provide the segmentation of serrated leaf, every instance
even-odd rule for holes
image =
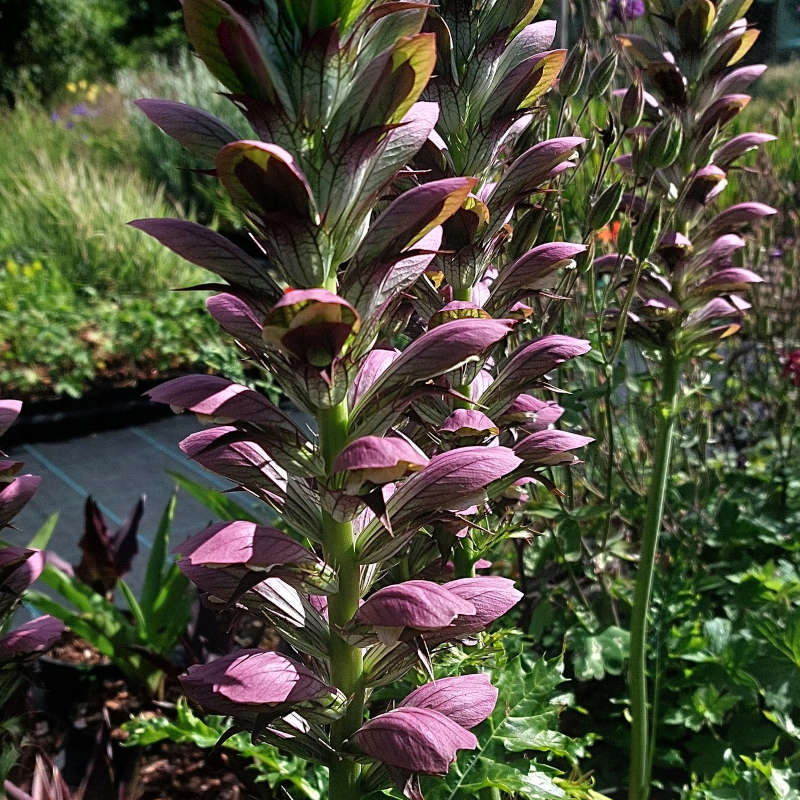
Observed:
[[[492,671],[492,682],[499,690],[498,703],[491,717],[474,731],[480,743],[477,751],[463,751],[442,782],[426,782],[423,787],[427,800],[464,800],[477,796],[482,789],[493,788],[520,798],[561,800],[567,795],[553,780],[559,772],[556,768],[530,759],[530,750],[569,758],[574,749],[574,742],[558,731],[557,690],[563,679],[561,659],[526,661],[518,654]]]

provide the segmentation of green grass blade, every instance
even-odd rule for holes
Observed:
[[[176,496],[174,492],[161,517],[149,559],[140,598],[140,604],[145,617],[152,616],[155,601],[161,589],[165,571],[170,533],[176,504]]]
[[[135,625],[143,641],[149,641],[149,630],[148,623],[142,610],[131,589],[123,579],[119,579],[118,585],[129,607],[134,618]]]
[[[58,520],[59,516],[59,512],[55,512],[49,517],[36,533],[27,546],[32,549],[43,549],[47,547]]]
[[[243,507],[231,500],[228,495],[206,487],[178,473],[171,471],[167,473],[176,480],[181,486],[222,520],[245,520],[257,523],[262,522]]]

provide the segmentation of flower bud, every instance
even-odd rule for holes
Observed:
[[[616,51],[613,51],[599,62],[592,71],[590,75],[587,87],[587,93],[589,98],[596,98],[602,96],[608,89],[613,79],[616,69],[618,57]]]
[[[557,89],[560,97],[567,98],[573,96],[578,92],[583,81],[586,65],[587,56],[585,40],[581,40],[570,50],[560,74]]]
[[[271,310],[263,328],[262,336],[266,342],[294,355],[301,361],[318,368],[328,367],[341,353],[350,336],[358,331],[360,324],[359,314],[347,301],[324,289],[293,290],[285,295]]]
[[[660,233],[662,212],[660,203],[653,203],[646,210],[636,225],[633,238],[633,255],[640,260],[647,258],[652,252]]]
[[[620,116],[621,122],[624,128],[628,129],[636,127],[642,119],[644,108],[644,91],[641,83],[637,78],[625,93],[622,103]]]
[[[716,126],[720,130],[724,127],[747,106],[751,99],[749,95],[743,94],[724,95],[705,110],[698,123],[697,131],[700,136],[704,136]]]
[[[602,228],[610,222],[614,216],[620,204],[625,187],[623,181],[618,181],[606,189],[597,200],[591,209],[588,219],[589,228],[592,230],[598,230]]]
[[[690,51],[696,51],[700,49],[708,36],[715,18],[716,13],[714,4],[708,0],[686,0],[678,12],[676,18],[676,26],[679,38],[684,49]]]
[[[741,60],[752,47],[759,35],[759,30],[754,28],[747,28],[745,21],[741,19],[741,23],[731,27],[728,33],[723,36],[714,53],[706,66],[706,74],[715,75],[721,72],[727,67],[731,66]]]
[[[645,164],[652,169],[668,167],[678,158],[683,140],[683,133],[679,122],[671,117],[663,120],[656,126],[644,145],[642,156]]]

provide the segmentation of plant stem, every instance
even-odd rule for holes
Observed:
[[[676,421],[680,363],[670,343],[663,353],[663,381],[653,469],[648,489],[646,512],[632,608],[629,677],[632,722],[631,733],[631,754],[629,800],[648,800],[650,787],[650,751],[653,745],[648,734],[648,709],[646,663],[646,642],[648,613],[651,598],[657,547],[670,471],[672,447]]]
[[[453,551],[454,574],[455,578],[475,577],[475,567],[474,569],[475,558],[471,542],[468,533],[465,537],[457,541],[454,546]]]
[[[347,709],[343,717],[331,725],[331,744],[337,748],[361,726],[363,720],[364,688],[362,681],[363,662],[361,649],[348,644],[333,630],[349,621],[358,609],[360,594],[360,569],[354,546],[352,524],[335,521],[326,511],[322,515],[324,548],[326,561],[337,568],[339,591],[329,597],[329,616],[331,627],[330,665],[332,682],[348,697]],[[346,441],[348,430],[348,402],[344,399],[339,405],[319,411],[318,419],[320,441],[328,475],[332,472],[333,461]],[[329,799],[334,800],[357,800],[358,791],[356,786],[360,772],[358,764],[349,760],[340,760],[330,764]]]
[[[474,577],[475,573],[474,566],[475,558],[469,532],[464,538],[456,541],[453,550],[454,574],[456,578]],[[453,288],[453,301],[472,302],[472,287]],[[455,390],[467,398],[471,398],[471,383],[466,383],[453,386]],[[455,404],[456,408],[470,409],[473,405],[467,400],[460,400],[456,399]]]

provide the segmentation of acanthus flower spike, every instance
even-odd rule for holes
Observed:
[[[518,601],[520,594],[505,578],[441,584],[415,579],[441,555],[431,544],[441,531],[467,542],[480,525],[465,519],[506,502],[502,494],[521,477],[524,462],[507,444],[558,419],[560,406],[528,396],[500,423],[499,416],[521,393],[546,384],[546,372],[587,349],[582,340],[550,339],[527,350],[527,323],[585,251],[583,245],[553,242],[538,247],[517,224],[533,195],[554,191],[559,175],[573,167],[583,137],[535,141],[539,101],[555,82],[566,53],[552,49],[556,23],[534,21],[535,3],[495,4],[483,19],[475,56],[466,62],[451,42],[464,40],[463,19],[448,2],[434,10],[422,3],[355,4],[338,20],[333,5],[278,4],[269,21],[244,2],[184,0],[184,16],[190,40],[248,124],[228,124],[172,101],[144,101],[140,106],[164,129],[215,167],[214,174],[251,229],[249,242],[180,220],[140,220],[133,224],[193,263],[221,277],[207,308],[251,365],[272,375],[289,401],[314,418],[306,427],[247,387],[200,375],[152,391],[152,398],[195,413],[219,426],[190,435],[180,445],[186,455],[256,496],[280,516],[275,528],[244,520],[214,524],[183,544],[179,569],[199,587],[206,605],[264,616],[305,659],[302,663],[274,653],[245,652],[187,671],[183,686],[211,711],[232,715],[237,727],[328,766],[331,800],[357,796],[366,773],[416,792],[416,774],[445,774],[458,749],[477,746],[470,728],[491,713],[497,694],[484,676],[466,676],[413,692],[402,707],[365,721],[368,687],[399,678],[421,660],[430,668],[429,646],[473,637]],[[380,675],[367,674],[364,658],[386,666]],[[407,564],[409,580],[392,584],[396,569]],[[396,744],[387,758],[382,749],[388,735]],[[494,409],[480,399],[489,392]]]

